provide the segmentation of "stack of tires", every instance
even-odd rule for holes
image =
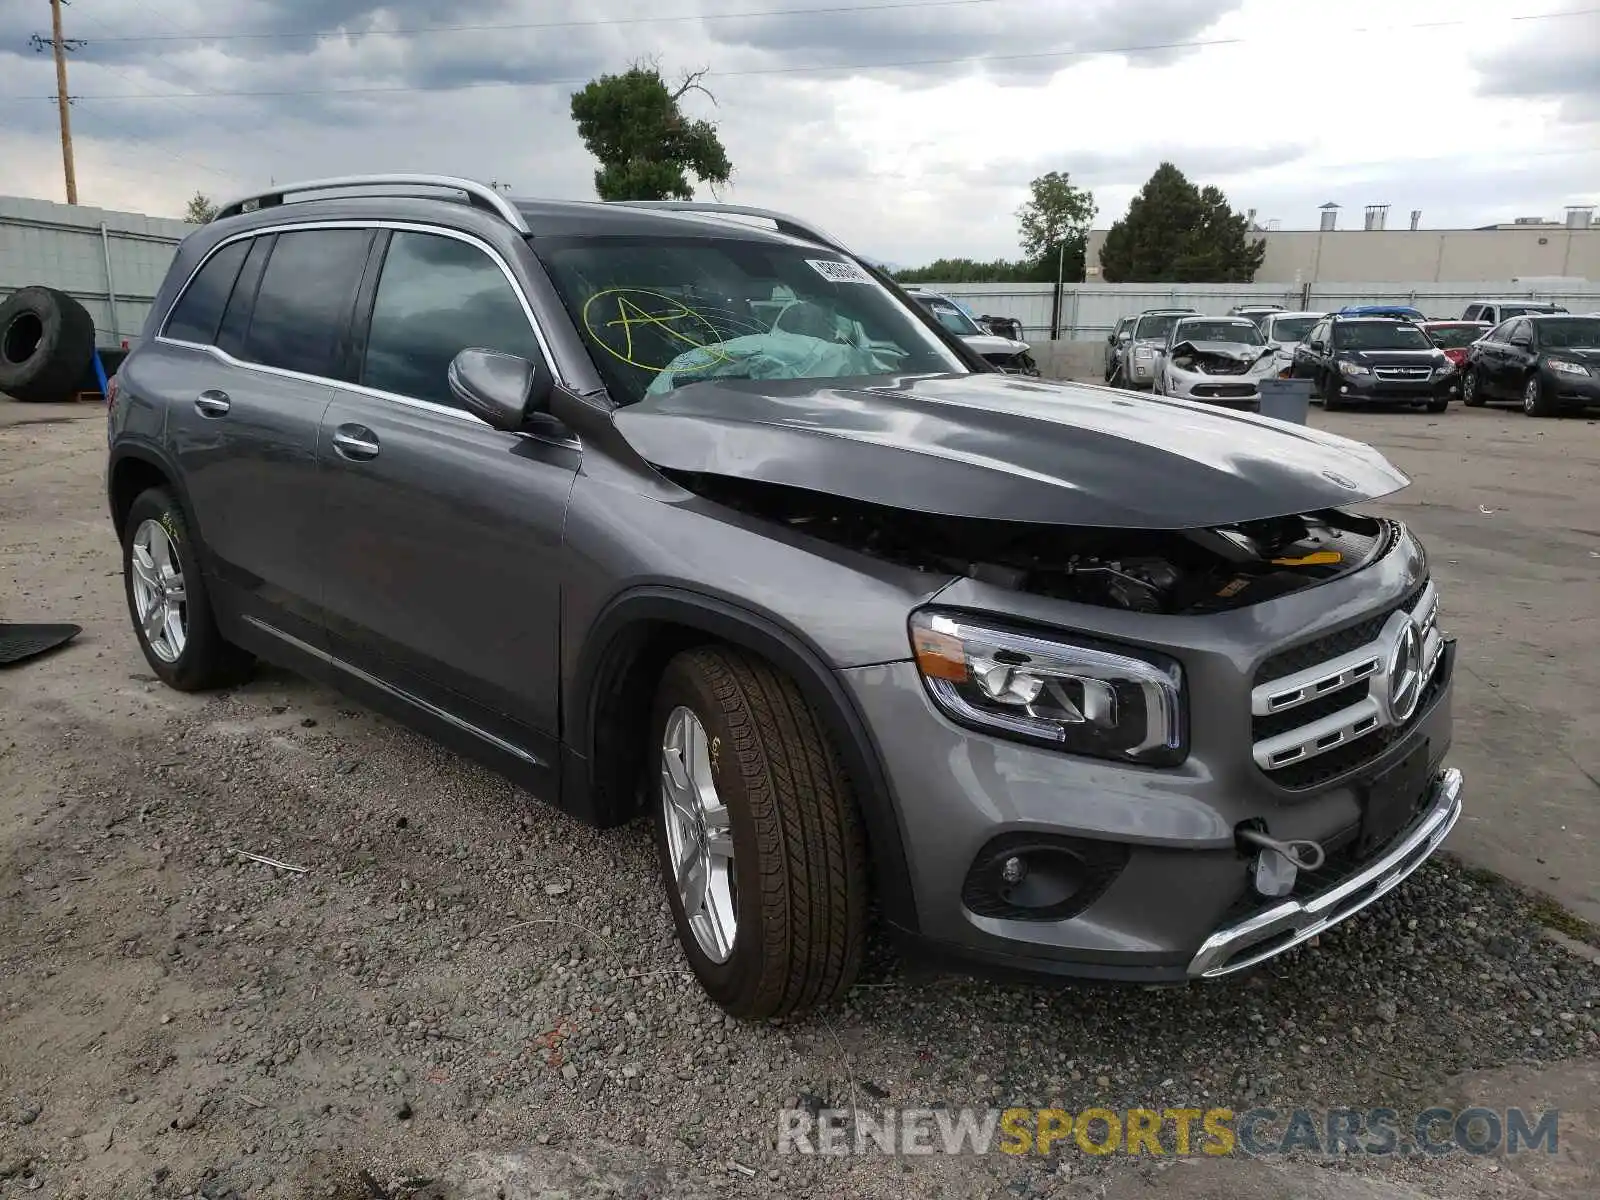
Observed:
[[[0,303],[0,393],[25,402],[50,402],[71,400],[91,373],[96,334],[93,318],[79,302],[60,290],[39,286],[22,287]]]

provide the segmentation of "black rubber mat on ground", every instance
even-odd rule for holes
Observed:
[[[73,624],[17,624],[0,622],[0,666],[14,665],[66,644],[81,632],[81,627]]]

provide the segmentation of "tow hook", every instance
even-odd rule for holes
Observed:
[[[1254,867],[1254,886],[1263,897],[1276,898],[1288,895],[1292,890],[1300,870],[1311,872],[1318,870],[1325,862],[1325,853],[1319,843],[1308,839],[1278,840],[1259,829],[1243,827],[1236,830],[1238,840],[1259,847]]]

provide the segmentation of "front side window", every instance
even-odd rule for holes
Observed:
[[[480,248],[448,236],[398,231],[391,236],[376,291],[360,382],[367,387],[459,408],[449,389],[447,376],[450,363],[459,352],[468,348],[492,350],[539,362],[543,355],[520,299],[499,265]]]
[[[213,344],[223,315],[251,242],[244,239],[224,246],[213,253],[187,287],[170,314],[163,334],[168,338],[205,345]]]
[[[240,357],[255,363],[319,377],[341,378],[340,350],[348,329],[356,292],[367,255],[371,232],[363,229],[290,230],[278,234],[258,290]]]
[[[828,379],[905,374],[967,373],[967,368],[904,304],[854,262],[823,249],[735,238],[626,237],[539,239],[533,243],[615,403],[624,404],[709,379]]]

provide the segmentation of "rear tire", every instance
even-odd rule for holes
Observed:
[[[727,1012],[741,1018],[764,1018],[800,1012],[828,1002],[853,983],[863,952],[868,897],[865,836],[853,792],[826,733],[794,683],[761,659],[728,647],[705,647],[680,654],[665,668],[651,723],[660,757],[660,778],[652,780],[658,855],[680,944],[704,990]],[[699,818],[683,813],[697,798],[705,808]],[[732,921],[707,918],[731,907]],[[697,862],[707,863],[705,877],[697,874]]]
[[[205,582],[181,507],[165,488],[144,490],[132,503],[124,526],[123,563],[128,609],[139,645],[153,672],[170,687],[185,692],[209,690],[242,682],[250,673],[254,657],[223,638],[217,626]]]
[[[1536,372],[1525,383],[1523,395],[1523,409],[1526,416],[1538,418],[1550,418],[1558,415],[1558,406],[1555,398]]]
[[[1465,407],[1483,407],[1485,403],[1480,377],[1474,368],[1468,368],[1463,377],[1462,388],[1462,402]]]

